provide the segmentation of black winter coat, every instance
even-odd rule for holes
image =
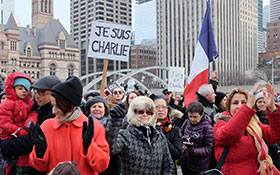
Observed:
[[[170,151],[172,158],[174,161],[180,158],[182,151],[182,140],[179,127],[175,126],[173,126],[171,130],[167,132],[162,131],[164,132],[163,133],[166,137],[167,139],[168,147]],[[160,127],[159,128],[160,130]]]
[[[215,123],[214,118],[215,114],[216,116],[216,110],[214,106],[215,105],[211,103],[210,104],[208,100],[197,92],[196,91],[197,100],[195,101],[201,102],[203,106],[203,112],[210,117],[212,122],[212,126],[214,126]]]

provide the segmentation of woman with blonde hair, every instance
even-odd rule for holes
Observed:
[[[219,160],[223,151],[226,146],[230,146],[229,152],[225,160],[222,171],[225,175],[237,174],[242,175],[265,175],[280,174],[273,164],[271,157],[268,154],[267,144],[273,144],[280,140],[280,117],[279,106],[275,104],[274,97],[274,90],[270,83],[266,83],[267,92],[264,92],[264,98],[267,105],[266,110],[270,125],[265,125],[260,122],[256,116],[256,112],[254,108],[256,100],[256,93],[261,83],[256,83],[249,93],[246,89],[238,88],[233,89],[229,94],[226,103],[226,110],[218,119],[214,127],[215,153],[216,160]]]

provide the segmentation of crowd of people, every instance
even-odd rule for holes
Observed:
[[[197,99],[186,106],[184,104],[184,99],[177,99],[170,90],[164,89],[161,94],[153,94],[143,93],[136,89],[132,89],[128,92],[119,85],[107,90],[102,95],[96,90],[88,91],[83,97],[83,87],[78,77],[72,76],[63,81],[59,80],[56,76],[45,76],[34,82],[30,77],[23,73],[2,74],[0,84],[0,146],[1,150],[0,165],[0,175],[99,175],[176,175],[179,167],[184,175],[195,175],[215,167],[225,148],[230,148],[221,171],[226,175],[279,175],[280,161],[280,107],[277,103],[274,89],[269,82],[262,89],[260,83],[256,83],[252,89],[235,88],[229,92],[218,91],[217,72],[211,74],[209,84],[201,85],[196,93]]]

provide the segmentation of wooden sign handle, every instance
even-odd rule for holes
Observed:
[[[103,97],[104,97],[105,84],[106,80],[106,76],[108,64],[108,59],[104,59],[103,72],[102,82],[101,85],[100,96]]]

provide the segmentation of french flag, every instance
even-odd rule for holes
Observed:
[[[214,57],[218,57],[218,52],[216,46],[212,29],[211,18],[210,4],[209,0],[207,2],[207,7],[202,26],[199,37],[197,46],[196,46],[194,58],[191,66],[190,73],[187,83],[186,88],[184,91],[184,99],[185,107],[187,107],[189,103],[190,103],[196,100],[196,97],[195,92],[197,92],[199,87],[204,84],[208,84],[208,71],[209,63],[213,61]]]

